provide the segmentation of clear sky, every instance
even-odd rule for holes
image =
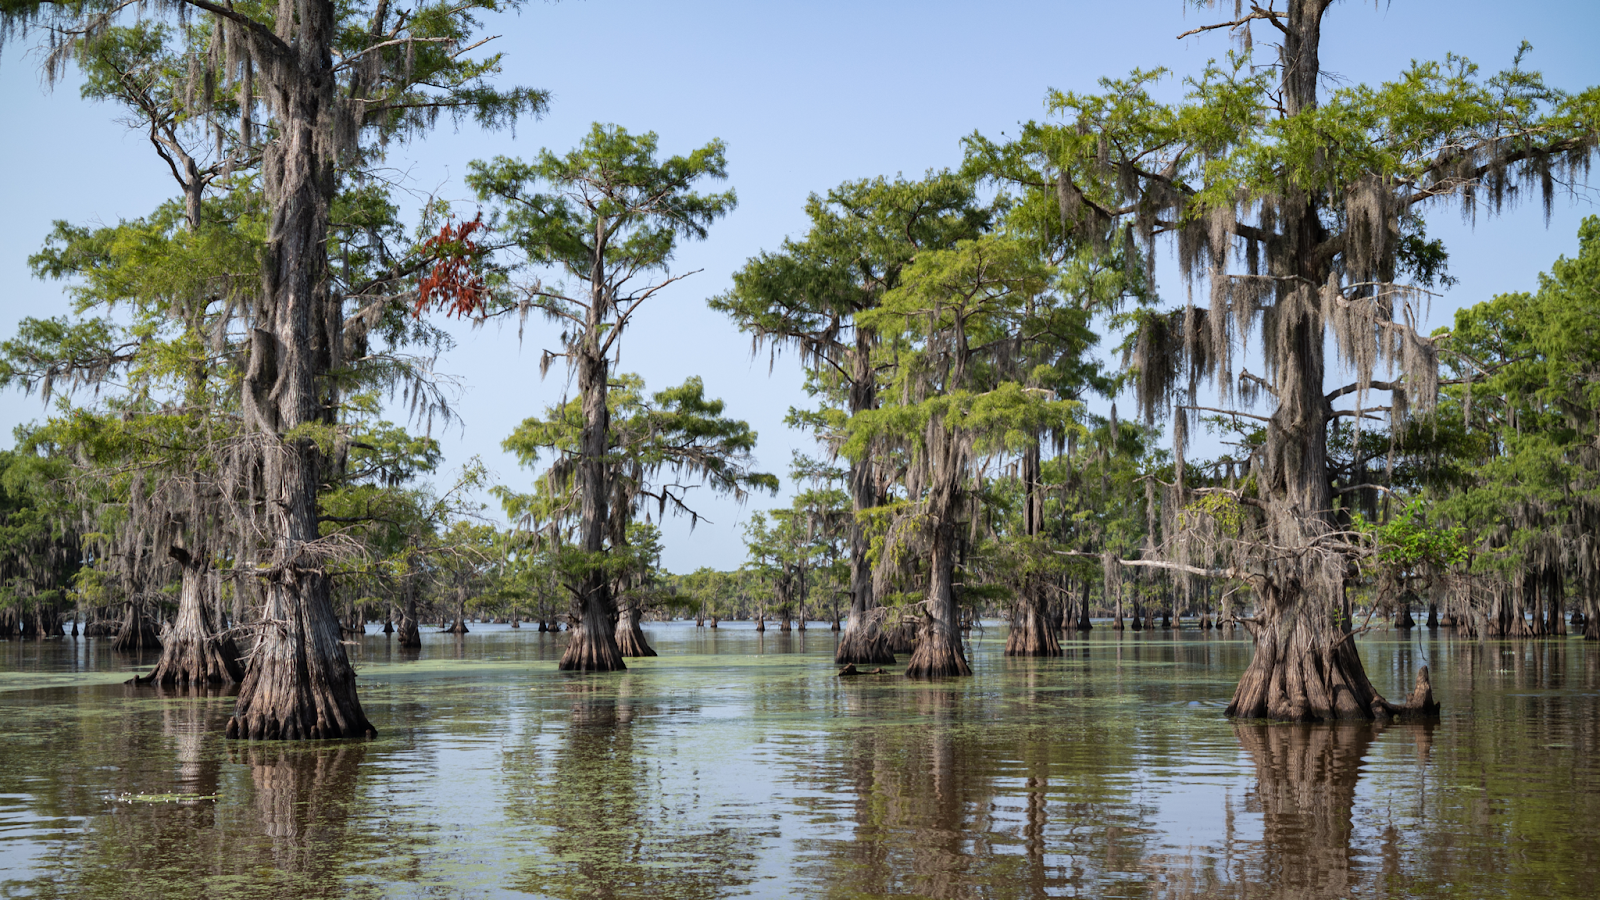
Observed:
[[[472,204],[460,177],[471,159],[569,149],[595,120],[658,133],[666,152],[685,152],[716,136],[725,139],[740,206],[701,243],[683,248],[674,271],[704,270],[662,293],[626,337],[621,369],[640,372],[650,387],[666,387],[694,374],[761,433],[760,458],[766,469],[785,476],[791,451],[810,443],[781,424],[787,407],[806,403],[793,360],[751,359],[749,340],[703,305],[747,258],[805,229],[804,198],[850,179],[957,166],[962,137],[977,131],[994,137],[1042,114],[1046,89],[1091,91],[1097,78],[1163,65],[1181,77],[1232,47],[1223,33],[1174,40],[1177,34],[1220,17],[1177,0],[944,2],[725,0],[528,2],[519,14],[487,18],[486,28],[505,57],[504,85],[524,84],[553,92],[549,115],[506,134],[443,126],[424,142],[397,149],[390,161],[408,189]],[[60,285],[32,280],[25,263],[56,219],[88,224],[141,216],[175,191],[172,180],[143,137],[118,123],[116,108],[79,99],[75,77],[49,89],[40,77],[38,54],[14,43],[0,50],[0,209],[0,334],[10,335],[17,318],[65,312]],[[1524,38],[1536,48],[1526,65],[1544,71],[1552,85],[1576,90],[1600,82],[1600,3],[1593,0],[1396,0],[1392,3],[1345,0],[1328,13],[1322,55],[1324,66],[1349,83],[1393,78],[1409,61],[1463,54],[1491,71],[1505,67]],[[531,476],[498,448],[517,422],[559,399],[569,387],[560,369],[538,378],[538,350],[552,336],[532,322],[520,348],[514,327],[459,331],[459,346],[439,361],[439,369],[460,379],[459,422],[440,431],[450,467],[478,454],[505,484],[524,485]],[[1529,286],[1557,255],[1575,253],[1577,222],[1596,211],[1593,196],[1559,201],[1548,228],[1536,203],[1474,227],[1447,213],[1430,223],[1430,234],[1446,239],[1459,285],[1433,304],[1432,323],[1447,324],[1455,308]],[[752,510],[787,501],[758,498],[747,508],[706,500],[710,524],[668,523],[664,563],[674,571],[738,565],[744,556],[738,524]],[[13,392],[0,396],[4,441],[15,424],[43,417],[40,401]],[[1180,289],[1169,265],[1157,274],[1174,297]]]

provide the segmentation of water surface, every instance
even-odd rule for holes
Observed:
[[[1117,634],[1103,628],[1068,642],[1060,660],[1005,660],[1000,627],[973,634],[973,678],[928,684],[891,677],[835,678],[829,631],[757,634],[744,623],[715,630],[677,623],[645,626],[660,655],[609,677],[556,672],[563,636],[480,625],[463,638],[428,633],[421,651],[402,652],[380,634],[355,647],[363,704],[381,736],[372,742],[249,745],[220,738],[232,699],[167,695],[121,684],[137,663],[96,639],[0,642],[0,897],[479,897],[636,898],[799,897],[1594,897],[1591,863],[1600,857],[1600,650],[1581,641],[1464,643],[1425,632],[1368,635],[1360,647],[1374,681],[1393,699],[1403,696],[1419,663],[1429,662],[1444,715],[1436,726],[1311,726],[1235,724],[1221,714],[1250,650],[1246,640],[1188,630]]]

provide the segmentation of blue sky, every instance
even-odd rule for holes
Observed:
[[[995,137],[1042,113],[1046,89],[1094,90],[1096,78],[1159,65],[1190,74],[1232,46],[1222,33],[1174,40],[1183,31],[1220,17],[1175,0],[1104,2],[762,2],[582,0],[528,4],[517,14],[488,18],[485,28],[506,60],[502,83],[542,87],[554,93],[550,113],[510,134],[443,126],[424,142],[395,149],[390,164],[409,191],[472,203],[460,180],[470,159],[570,148],[595,120],[659,133],[665,152],[684,152],[715,137],[725,140],[740,207],[699,243],[681,250],[675,271],[704,270],[663,292],[625,338],[622,366],[659,388],[695,375],[760,432],[763,467],[784,476],[792,450],[810,443],[781,424],[787,407],[806,403],[792,360],[751,359],[749,340],[703,305],[747,258],[804,229],[804,198],[851,179],[958,165],[961,138],[976,131]],[[0,172],[0,206],[0,334],[9,334],[18,318],[63,313],[61,285],[32,280],[25,263],[55,220],[108,223],[145,214],[174,191],[169,175],[141,136],[118,123],[116,108],[79,100],[75,77],[48,89],[40,76],[38,55],[13,42],[0,52]],[[1595,0],[1345,2],[1330,11],[1324,33],[1323,65],[1349,83],[1391,78],[1410,61],[1463,53],[1490,71],[1505,67],[1524,38],[1536,48],[1527,64],[1568,90],[1600,83],[1599,4]],[[561,398],[568,385],[559,368],[541,381],[536,365],[546,326],[531,324],[520,348],[514,328],[460,329],[458,347],[438,363],[461,384],[457,424],[437,430],[453,468],[475,453],[508,485],[525,484],[531,476],[498,447],[517,422]],[[1548,229],[1536,204],[1471,225],[1446,212],[1430,222],[1430,233],[1446,239],[1459,285],[1432,304],[1432,322],[1445,325],[1456,307],[1529,286],[1557,255],[1575,253],[1578,220],[1597,211],[1592,196],[1558,202]],[[760,498],[746,508],[704,500],[711,524],[668,523],[665,563],[673,570],[736,566],[744,557],[738,525],[750,510],[785,501]],[[39,399],[0,394],[4,441],[14,425],[43,416]],[[1158,276],[1172,297],[1181,289],[1169,265]]]

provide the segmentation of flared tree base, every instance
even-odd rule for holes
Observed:
[[[420,648],[422,644],[417,619],[407,617],[402,618],[396,631],[398,647],[410,649]]]
[[[557,667],[562,671],[597,672],[623,671],[627,668],[614,634],[615,628],[608,614],[591,605],[569,629],[570,640]]]
[[[343,668],[345,676],[313,680],[306,671],[291,661],[258,655],[246,676],[234,714],[227,723],[226,736],[231,739],[270,740],[375,738],[377,732],[364,715],[356,695],[354,676],[347,663],[327,667],[333,669]]]
[[[633,658],[656,657],[657,653],[648,643],[642,630],[637,623],[629,624],[626,616],[620,622],[615,636],[618,650],[622,656]]]
[[[1045,616],[1034,610],[1023,610],[1018,615],[1008,636],[1004,655],[1012,657],[1055,657],[1063,655],[1061,645],[1054,629],[1050,627]]]
[[[1433,700],[1427,666],[1420,667],[1413,692],[1402,705],[1388,702],[1371,684],[1349,635],[1334,638],[1318,648],[1308,636],[1309,627],[1289,628],[1287,639],[1280,639],[1275,629],[1253,628],[1257,641],[1254,657],[1240,681],[1226,714],[1235,718],[1306,722],[1351,721],[1424,718],[1437,716],[1440,706]]]
[[[896,660],[895,654],[884,631],[874,624],[844,630],[837,647],[834,660],[836,665],[856,664],[865,665],[879,665],[894,664]]]
[[[130,605],[113,639],[112,649],[118,652],[133,653],[162,648],[162,642],[153,623],[139,611]],[[22,636],[29,637],[32,629],[24,627]]]
[[[199,636],[191,634],[170,633],[156,667],[148,676],[136,676],[127,683],[132,684],[177,687],[212,686],[238,684],[244,680],[245,672],[239,660],[238,650],[231,639],[219,639],[214,635]]]
[[[905,672],[906,677],[918,679],[948,677],[972,676],[972,671],[957,638],[952,634],[943,636],[927,634],[918,643]]]

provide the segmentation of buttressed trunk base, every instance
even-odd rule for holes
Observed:
[[[562,671],[606,672],[627,670],[615,637],[615,624],[602,603],[592,600],[582,604],[577,616],[572,619],[569,628],[570,640],[557,668]]]
[[[619,651],[623,656],[636,658],[657,656],[656,652],[647,642],[641,626],[641,615],[639,609],[630,603],[618,620],[615,633],[615,638]]]
[[[1016,610],[1004,653],[1007,656],[1025,656],[1048,657],[1061,656],[1063,652],[1059,640],[1040,599],[1039,592],[1035,589],[1026,594]]]
[[[905,673],[908,678],[935,678],[973,675],[965,655],[961,643],[959,629],[930,619],[917,643]]]
[[[243,680],[244,674],[237,649],[231,638],[219,637],[213,629],[205,597],[206,569],[181,548],[175,547],[168,552],[182,567],[180,602],[177,619],[163,644],[161,658],[151,675],[133,678],[130,683],[159,685],[167,687],[237,684]]]
[[[1384,699],[1367,677],[1350,634],[1328,620],[1304,610],[1309,604],[1301,602],[1280,612],[1270,611],[1254,621],[1242,620],[1255,637],[1255,652],[1225,713],[1231,717],[1303,722],[1437,717],[1440,706],[1433,699],[1427,666],[1420,667],[1414,690],[1404,703],[1396,705]]]
[[[355,675],[342,645],[339,625],[329,603],[327,575],[319,571],[285,574],[271,586],[260,635],[225,734],[230,738],[257,740],[328,739],[374,737],[377,733],[365,716],[356,694]]]
[[[882,665],[895,663],[896,657],[878,617],[852,608],[835,653],[835,665],[860,664]]]

